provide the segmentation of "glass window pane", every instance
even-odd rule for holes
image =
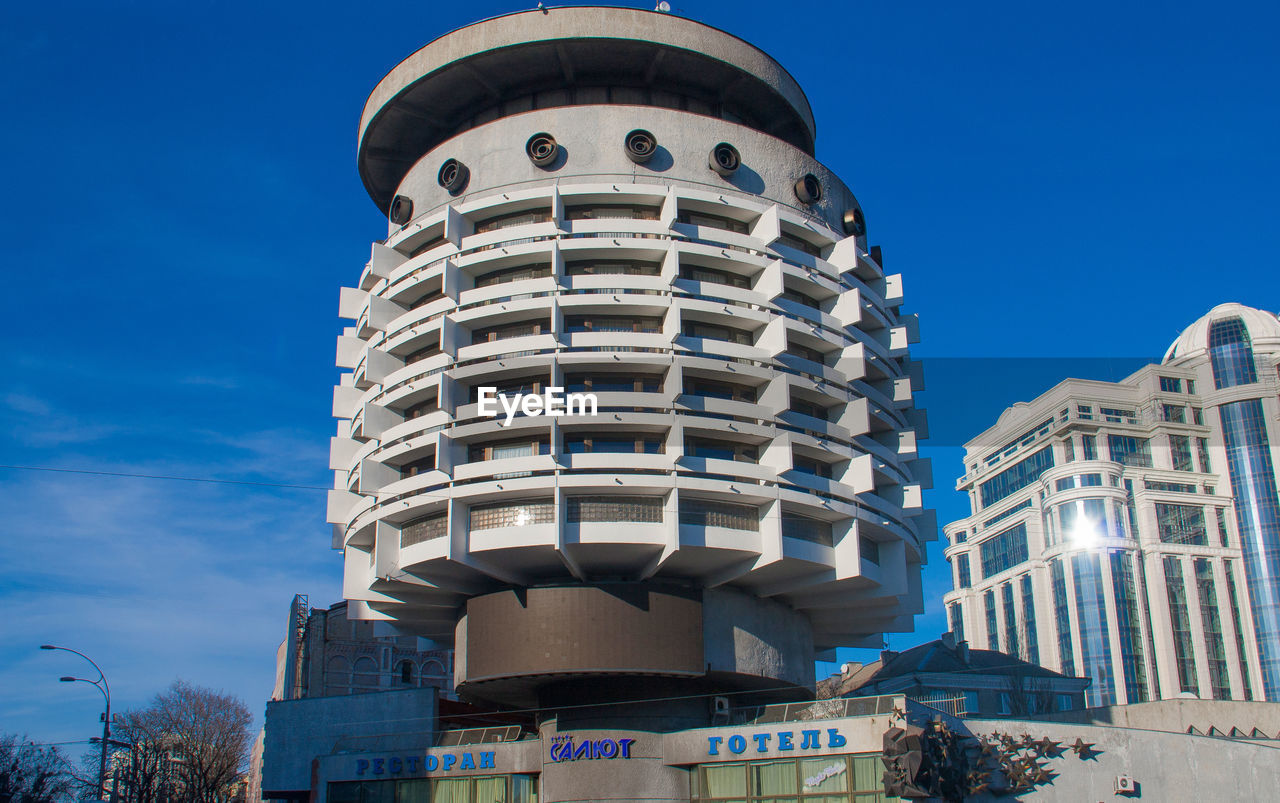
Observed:
[[[845,792],[848,788],[847,764],[844,757],[823,757],[825,758],[805,759],[800,761],[800,772],[803,786],[801,791],[805,793],[829,792]]]
[[[470,796],[470,780],[460,779],[437,780],[432,782],[432,803],[471,803]]]
[[[507,803],[507,780],[505,776],[481,778],[473,779],[473,803]]]
[[[700,770],[703,775],[703,796],[710,797],[730,797],[734,796],[745,797],[746,793],[746,766],[741,764],[703,766]]]
[[[793,760],[754,764],[751,768],[753,794],[760,795],[794,794],[796,790],[796,766]]]

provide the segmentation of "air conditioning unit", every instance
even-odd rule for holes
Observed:
[[[1127,775],[1116,775],[1114,781],[1114,792],[1118,794],[1136,793],[1137,785],[1133,778]]]
[[[712,712],[712,716],[716,718],[728,718],[730,711],[730,701],[728,697],[720,696],[713,697]]]

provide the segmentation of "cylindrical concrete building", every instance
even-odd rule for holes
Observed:
[[[903,312],[902,280],[884,273],[855,196],[814,157],[815,123],[802,90],[778,63],[751,45],[712,27],[666,14],[618,8],[577,7],[524,12],[485,21],[443,36],[403,61],[373,89],[360,122],[359,171],[371,197],[392,221],[355,287],[342,289],[340,315],[354,321],[339,338],[334,413],[340,420],[330,455],[337,482],[328,502],[352,616],[388,621],[403,631],[455,645],[457,690],[466,698],[522,706],[687,696],[697,704],[645,709],[672,728],[708,722],[707,692],[747,692],[796,697],[813,684],[814,658],[838,646],[879,646],[882,632],[907,630],[920,607],[920,566],[936,523],[920,502],[930,471],[916,453],[925,418],[911,403],[922,376],[907,354],[917,323]]]

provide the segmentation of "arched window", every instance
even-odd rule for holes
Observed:
[[[352,674],[352,693],[374,692],[379,690],[379,676],[377,663],[372,658],[366,657],[360,657],[355,662]]]
[[[346,658],[339,656],[333,656],[328,659],[325,668],[324,688],[323,692],[324,696],[344,695],[349,693],[351,680],[349,663]]]
[[[421,686],[437,686],[442,688],[445,686],[444,682],[447,678],[447,674],[444,667],[440,662],[433,660],[428,660],[423,663],[421,673]]]
[[[1209,350],[1216,389],[1220,389],[1257,382],[1255,362],[1247,329],[1240,318],[1234,317],[1212,322],[1209,333]]]
[[[413,663],[409,660],[405,660],[400,663],[399,668],[400,683],[404,685],[413,685],[415,678],[415,668]]]

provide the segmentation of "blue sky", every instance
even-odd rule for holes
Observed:
[[[401,58],[448,29],[524,6],[494,2],[405,4],[373,15],[357,4],[8,4],[0,14],[0,153],[5,154],[0,236],[5,244],[0,396],[0,463],[325,487],[339,285],[352,283],[385,223],[362,189],[355,168],[356,125],[367,91]],[[725,28],[775,55],[806,89],[818,121],[818,155],[855,189],[891,271],[904,274],[909,309],[921,316],[937,489],[926,497],[944,522],[966,512],[952,488],[962,444],[1014,401],[1035,396],[1068,373],[1114,379],[1162,352],[1183,326],[1224,300],[1276,309],[1276,257],[1280,58],[1276,4],[813,3],[677,2],[675,12]],[[0,728],[49,742],[85,739],[97,727],[98,693],[57,683],[57,676],[82,671],[74,656],[36,651],[41,642],[67,644],[92,655],[108,672],[118,709],[142,704],[176,677],[236,693],[260,715],[291,596],[301,591],[317,605],[340,597],[340,566],[324,521],[324,492],[302,488],[205,484],[0,469],[0,622]],[[894,647],[933,637],[945,627],[938,599],[950,584],[936,543],[925,574],[929,611]]]

